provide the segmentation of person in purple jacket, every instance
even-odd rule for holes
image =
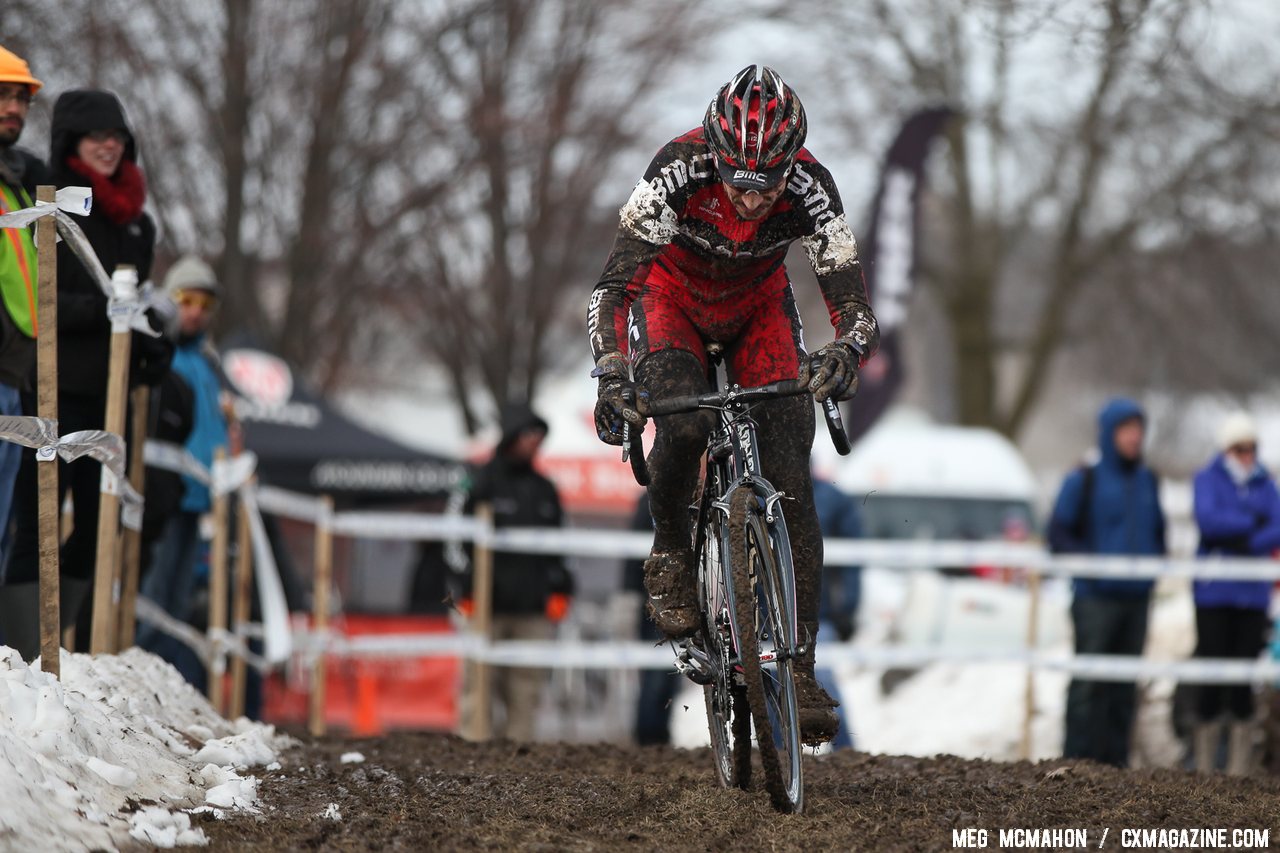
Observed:
[[[1194,479],[1194,514],[1200,534],[1199,555],[1267,557],[1280,550],[1280,494],[1269,472],[1258,462],[1256,425],[1246,413],[1234,413],[1224,420],[1217,435],[1220,452]],[[1268,614],[1272,585],[1270,581],[1232,580],[1198,580],[1194,582],[1197,634],[1196,658],[1255,658],[1266,645],[1269,626]],[[1224,722],[1229,729],[1226,772],[1246,776],[1252,763],[1254,698],[1249,684],[1204,685],[1199,688],[1193,756],[1197,770],[1212,771],[1216,766]]]

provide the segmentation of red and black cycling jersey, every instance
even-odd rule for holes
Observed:
[[[767,280],[783,266],[788,246],[800,239],[811,262],[838,337],[856,344],[865,362],[878,347],[878,326],[870,306],[856,245],[830,172],[802,148],[788,177],[785,189],[766,216],[753,222],[740,219],[724,189],[701,127],[675,139],[661,149],[621,210],[618,238],[591,297],[588,315],[589,336],[594,358],[626,350],[627,313],[654,264],[686,284],[698,300],[710,303],[734,300]]]

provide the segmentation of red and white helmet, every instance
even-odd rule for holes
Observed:
[[[734,187],[746,190],[762,190],[775,185],[784,179],[805,141],[807,125],[803,106],[794,92],[773,69],[767,66],[750,65],[739,72],[718,93],[709,106],[704,119],[705,136],[714,154],[722,179]]]

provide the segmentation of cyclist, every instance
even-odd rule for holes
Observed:
[[[803,107],[793,90],[770,67],[751,65],[736,74],[711,101],[701,126],[676,138],[661,149],[623,207],[616,242],[588,304],[588,328],[599,384],[595,417],[598,434],[605,443],[621,444],[624,421],[639,429],[646,422],[634,403],[638,387],[658,398],[707,392],[707,344],[722,344],[731,381],[746,387],[799,377],[819,401],[849,399],[857,389],[857,371],[878,347],[878,326],[870,308],[856,246],[830,173],[803,147],[807,127]],[[785,509],[793,547],[801,637],[808,649],[794,667],[802,738],[809,743],[831,740],[837,730],[836,704],[816,683],[813,672],[823,547],[814,505],[809,459],[815,422],[811,404],[804,396],[771,400],[757,409],[764,476],[791,498]],[[688,511],[713,415],[699,412],[658,418],[650,462],[655,541],[644,572],[650,618],[671,639],[692,635],[700,626]],[[836,339],[809,355],[805,352],[798,313],[784,263],[787,247],[798,238],[807,252],[836,331]]]

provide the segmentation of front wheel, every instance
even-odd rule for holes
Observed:
[[[777,524],[771,537],[760,500],[750,487],[739,486],[730,499],[729,597],[733,604],[735,642],[765,776],[765,784],[774,806],[780,811],[798,813],[803,809],[802,757],[797,704],[793,678],[793,657],[796,648],[794,602],[793,584],[782,574],[790,568],[789,553],[780,559],[774,548],[789,548],[784,526]]]
[[[716,517],[709,519],[699,562],[701,610],[705,618],[700,637],[712,678],[703,688],[711,743],[718,779],[723,787],[748,788],[751,777],[750,713],[745,689],[737,683],[732,662],[731,610],[724,581],[722,554],[727,542],[723,523]]]

